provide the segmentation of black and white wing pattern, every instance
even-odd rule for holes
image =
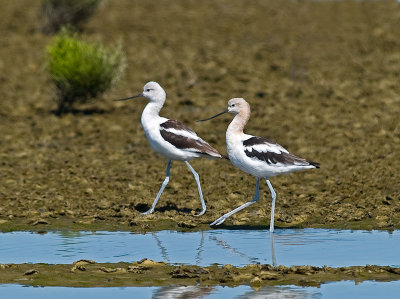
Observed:
[[[189,151],[217,158],[222,158],[222,155],[219,154],[217,150],[212,147],[206,142],[202,139],[191,129],[187,127],[180,122],[176,120],[168,120],[160,124],[160,133],[164,140],[165,140],[177,148],[182,150]]]
[[[266,162],[268,164],[275,164],[275,166],[279,166],[280,163],[283,166],[313,166],[319,168],[319,163],[310,162],[304,159],[298,157],[290,153],[284,148],[278,144],[271,141],[265,138],[252,136],[251,137],[243,141],[243,145],[246,156]]]

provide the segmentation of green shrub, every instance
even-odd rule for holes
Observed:
[[[84,102],[102,93],[114,85],[121,75],[125,67],[125,59],[123,54],[121,45],[111,48],[106,48],[97,43],[88,43],[78,39],[76,35],[63,32],[54,38],[54,41],[47,47],[48,59],[47,67],[58,92],[58,106],[57,113],[60,114],[70,111],[74,102]]]
[[[82,29],[83,23],[87,21],[93,14],[98,6],[101,0],[43,0],[42,5],[42,14],[44,23],[43,28],[43,32],[48,33],[53,33],[59,31],[63,27],[68,26],[74,29]]]

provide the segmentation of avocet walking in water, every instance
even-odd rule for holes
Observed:
[[[242,98],[234,98],[228,101],[228,109],[212,117],[199,121],[204,121],[212,119],[225,113],[231,113],[235,115],[226,132],[227,153],[232,164],[244,171],[256,177],[256,184],[255,195],[253,199],[219,218],[209,225],[220,225],[231,215],[243,209],[259,200],[259,184],[261,178],[265,178],[271,193],[272,199],[270,226],[270,232],[274,232],[274,215],[276,194],[269,180],[269,177],[312,168],[319,168],[319,164],[294,156],[281,146],[265,138],[250,135],[243,133],[243,129],[250,117],[250,105]]]
[[[163,106],[166,99],[166,94],[163,88],[156,82],[149,82],[145,84],[142,93],[131,97],[117,100],[115,101],[122,101],[140,97],[148,98],[149,102],[144,109],[141,118],[141,124],[151,146],[155,151],[163,155],[168,159],[166,176],[158,193],[150,209],[142,214],[149,214],[154,212],[154,209],[164,189],[169,181],[170,171],[172,160],[184,161],[194,176],[197,185],[202,207],[202,211],[195,216],[203,215],[206,210],[206,206],[203,197],[198,173],[191,166],[188,161],[192,159],[201,157],[214,158],[222,158],[219,152],[202,139],[192,130],[176,120],[172,120],[159,116],[159,112]]]

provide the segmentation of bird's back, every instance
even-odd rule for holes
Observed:
[[[191,153],[196,155],[205,156],[211,158],[222,158],[218,151],[201,138],[191,129],[187,127],[180,122],[176,120],[168,120],[165,122],[160,124],[160,133],[164,140],[171,144],[175,147],[183,151]]]
[[[232,143],[227,140],[228,148],[228,155],[233,164],[244,171],[258,177],[269,177],[290,172],[304,170],[310,168],[319,167],[317,163],[310,162],[302,158],[296,156],[290,153],[280,145],[266,138],[259,137],[246,134],[243,134]]]

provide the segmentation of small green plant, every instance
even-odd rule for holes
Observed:
[[[43,0],[41,9],[44,23],[42,29],[44,33],[54,33],[59,31],[63,27],[68,26],[71,28],[81,30],[83,25],[93,14],[97,8],[101,0]]]
[[[62,32],[54,38],[54,41],[47,47],[48,59],[47,67],[55,84],[58,94],[58,105],[57,114],[61,114],[70,111],[74,102],[85,102],[89,99],[97,96],[113,86],[120,77],[125,67],[125,60],[121,45],[110,48],[106,48],[97,43],[89,43],[78,39],[77,34],[71,34],[66,32]]]

